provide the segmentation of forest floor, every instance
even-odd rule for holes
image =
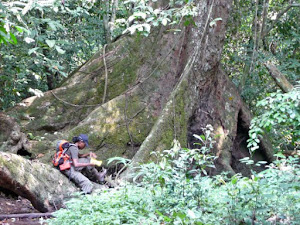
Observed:
[[[32,205],[30,201],[26,199],[19,196],[15,196],[4,194],[4,193],[0,191],[0,215],[13,214],[37,213],[39,213]],[[6,219],[0,220],[0,225],[29,225],[46,224],[45,222],[39,221],[41,219],[37,218],[20,218],[22,219],[16,218],[9,218],[11,219]]]
[[[18,214],[27,214],[40,213],[39,211],[34,208],[29,200],[20,196],[17,195],[7,190],[0,187],[0,225],[47,225],[46,221],[45,223],[45,218],[44,220],[40,218],[19,218],[1,219],[3,215]],[[106,184],[107,185],[101,185],[94,183],[99,189],[107,189],[111,187]]]
[[[0,187],[0,225],[47,225],[47,223],[41,218],[16,218],[2,219],[3,215],[20,214],[29,214],[40,213],[39,211],[34,208],[29,200],[20,196],[19,196],[12,192],[8,190],[4,189]],[[113,187],[111,184],[107,186],[107,182],[105,185],[100,185],[96,183],[93,184],[99,189],[107,189]]]

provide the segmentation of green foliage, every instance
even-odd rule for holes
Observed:
[[[15,43],[15,45],[2,45],[0,49],[0,70],[1,74],[0,79],[0,84],[2,88],[0,92],[0,108],[4,109],[14,105],[22,99],[33,95],[29,90],[37,89],[43,91],[50,89],[55,88],[64,77],[92,56],[106,41],[104,35],[103,21],[100,16],[101,10],[94,4],[79,0],[75,1],[65,1],[64,5],[58,0],[46,4],[46,1],[8,1],[3,3],[3,9],[0,16],[0,27],[4,26],[2,21],[5,21],[5,27],[9,26],[15,35],[15,40],[11,34],[11,39],[1,34],[1,38],[5,37],[6,42],[10,41]]]
[[[290,144],[295,149],[300,146],[300,87],[298,84],[293,90],[288,93],[280,93],[279,91],[275,93],[271,93],[270,96],[260,101],[258,101],[257,106],[258,108],[262,108],[262,114],[253,118],[250,128],[249,135],[248,146],[251,151],[253,151],[259,148],[259,138],[265,131],[271,135],[273,142],[278,149],[283,149],[281,145],[283,144],[286,145]]]
[[[133,13],[129,17],[126,24],[132,24],[126,28],[122,33],[130,32],[130,34],[134,34],[136,32],[145,36],[148,36],[150,32],[152,26],[155,27],[162,25],[164,26],[177,24],[185,20],[184,24],[188,25],[192,22],[193,24],[193,18],[196,14],[197,9],[195,6],[194,1],[170,1],[170,9],[164,9],[158,8],[156,9],[151,6],[150,2],[155,2],[157,1],[144,0],[146,1],[136,0],[129,0],[124,2],[127,4],[134,4]],[[170,29],[170,31],[179,31],[176,29]]]
[[[0,48],[2,44],[9,44],[7,43],[13,44],[17,44],[17,39],[13,32],[11,31],[14,27],[14,24],[13,24],[9,21],[5,19],[5,15],[7,14],[7,10],[5,6],[0,2]],[[15,27],[17,31],[21,32],[23,31],[21,27]]]
[[[268,93],[276,91],[275,84],[264,65],[267,62],[272,62],[287,78],[291,83],[295,83],[299,79],[300,69],[300,54],[299,50],[300,42],[300,21],[296,19],[298,15],[299,7],[292,7],[279,18],[276,20],[277,15],[282,11],[288,7],[291,2],[283,1],[258,1],[257,15],[256,10],[255,1],[246,1],[234,1],[233,7],[233,11],[229,19],[229,23],[226,40],[223,53],[223,64],[233,81],[239,88],[244,99],[250,106],[251,110],[256,114],[255,106],[258,101],[267,97]],[[267,9],[267,15],[264,24],[264,30],[262,30],[263,18],[263,11]],[[272,28],[267,34],[263,34],[270,28]],[[262,3],[269,2],[268,7]]]
[[[67,208],[55,212],[56,218],[47,221],[50,225],[61,224],[150,224],[234,224],[297,224],[300,220],[299,212],[300,208],[300,171],[298,158],[291,157],[287,158],[283,157],[268,165],[266,170],[257,174],[253,172],[252,178],[244,177],[238,174],[230,178],[225,174],[210,177],[205,175],[213,165],[214,156],[209,155],[212,138],[210,134],[211,128],[207,127],[204,131],[206,138],[197,136],[201,144],[199,149],[182,149],[175,140],[173,148],[164,152],[157,163],[141,164],[139,172],[134,178],[140,182],[122,186],[117,189],[106,190],[92,195],[79,196],[67,203]],[[254,163],[248,159],[242,160],[249,164]]]

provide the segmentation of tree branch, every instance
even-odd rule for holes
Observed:
[[[269,27],[264,33],[262,37],[263,40],[273,28],[280,18],[289,10],[294,7],[300,7],[300,4],[291,4],[286,7],[288,8],[286,8],[277,14],[275,21],[274,19],[273,21]]]

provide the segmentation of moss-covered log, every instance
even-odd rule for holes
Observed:
[[[64,199],[71,196],[71,194],[78,190],[68,179],[57,170],[47,165],[41,163],[28,160],[15,154],[0,152],[0,187],[11,191],[30,200],[33,206],[40,211],[43,212],[51,211],[57,207],[61,206]]]
[[[266,63],[263,65],[265,65],[269,72],[276,84],[280,87],[282,91],[286,93],[292,90],[293,88],[293,86],[286,78],[278,69],[276,66],[270,63]]]

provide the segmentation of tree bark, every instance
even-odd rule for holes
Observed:
[[[231,159],[230,154],[237,132],[237,127],[242,101],[234,86],[221,69],[219,63],[221,55],[227,20],[232,2],[216,0],[198,2],[199,16],[195,19],[196,27],[182,27],[181,34],[175,34],[167,31],[168,27],[153,30],[149,37],[132,37],[126,36],[107,46],[105,55],[101,55],[102,51],[98,53],[90,60],[73,73],[63,86],[45,94],[43,98],[38,98],[28,107],[19,107],[10,112],[24,124],[23,128],[46,138],[42,143],[47,143],[63,137],[55,131],[62,131],[65,139],[70,139],[74,136],[84,132],[89,134],[91,141],[91,145],[103,160],[116,156],[131,158],[137,163],[149,161],[149,152],[169,148],[174,138],[180,140],[183,146],[193,146],[193,133],[199,134],[207,124],[212,124],[219,135],[220,139],[215,152],[227,159],[226,168],[232,171],[230,165]],[[25,113],[34,119],[25,123],[19,118],[20,112]],[[219,17],[223,18],[214,25],[209,25],[211,21]],[[106,102],[102,104],[105,86],[107,87]],[[32,154],[37,155],[42,149],[33,149]],[[46,155],[41,161],[50,161],[50,157]],[[107,68],[109,81],[105,82]],[[45,132],[54,134],[46,137]],[[104,57],[106,62],[104,66]],[[219,161],[223,160],[221,156]]]
[[[263,7],[262,23],[260,32],[260,36],[262,40],[262,43],[261,43],[264,48],[265,49],[266,49],[267,43],[266,44],[266,39],[264,38],[264,34],[266,26],[267,19],[269,6],[269,0],[264,0]]]
[[[199,31],[186,30],[186,36],[192,39],[186,38],[186,43],[197,43],[195,46],[191,45],[187,46],[187,52],[193,53],[185,57],[187,58],[184,70],[181,74],[179,81],[170,95],[169,100],[166,104],[160,116],[154,125],[151,131],[133,158],[132,167],[133,168],[149,160],[150,152],[154,150],[157,151],[166,148],[165,141],[165,133],[171,133],[173,138],[187,137],[187,142],[191,147],[195,141],[192,136],[194,134],[201,134],[203,127],[208,124],[212,124],[215,130],[215,134],[219,136],[216,144],[215,153],[218,156],[217,171],[226,170],[234,174],[236,171],[232,168],[233,160],[232,154],[234,143],[237,136],[238,120],[243,118],[238,116],[242,109],[242,100],[234,86],[220,68],[219,63],[224,37],[226,24],[229,13],[230,3],[226,4],[221,1],[212,1],[211,4],[202,2],[198,8],[203,9],[196,21]],[[211,28],[207,26],[207,22],[218,16],[222,17],[222,22]],[[272,161],[272,150],[267,143],[268,148],[264,148],[263,153],[266,157],[268,161]],[[131,172],[130,169],[122,176],[125,177]],[[250,114],[244,107],[243,109],[244,113]],[[181,123],[175,120],[183,121],[182,125]],[[248,129],[251,122],[248,122]]]
[[[0,144],[2,141],[2,145],[0,145],[0,151],[9,151],[16,154],[20,151],[26,152],[27,150],[28,154],[30,155],[29,151],[31,147],[31,145],[25,134],[21,131],[20,127],[16,121],[11,117],[2,112],[0,112],[0,125],[1,123],[0,130]]]
[[[68,179],[57,170],[47,165],[37,162],[27,160],[20,156],[13,154],[0,152],[0,187],[7,189],[29,200],[36,209],[42,212],[46,212],[51,211],[62,206],[64,199],[71,196],[71,194],[78,190]]]

